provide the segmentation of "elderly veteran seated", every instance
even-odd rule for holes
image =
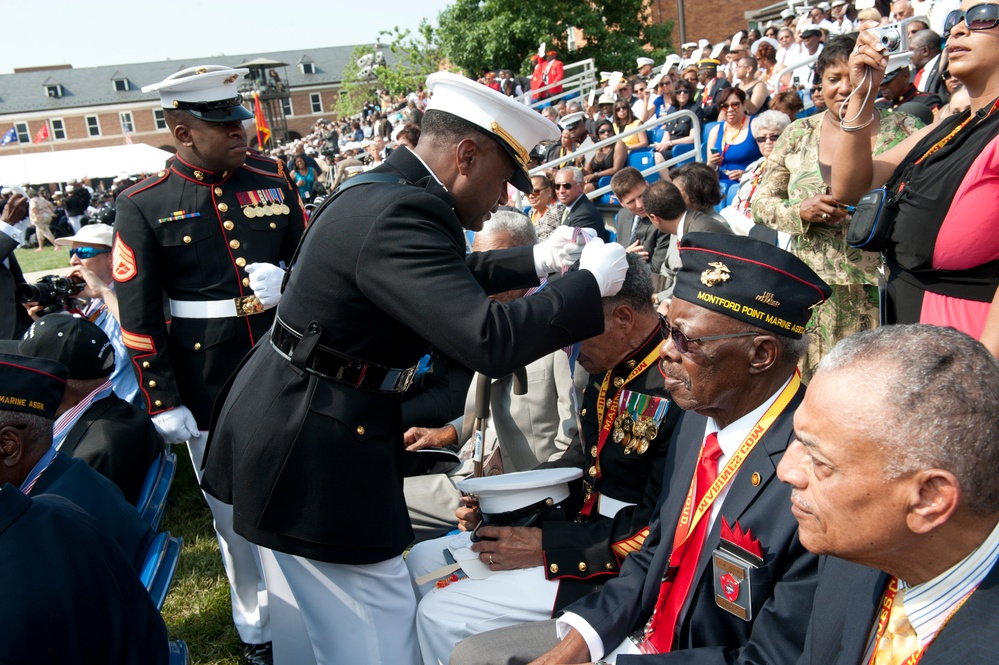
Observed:
[[[646,263],[635,254],[629,254],[627,276],[619,294],[603,299],[604,333],[581,342],[577,364],[591,374],[580,412],[583,427],[580,438],[559,462],[544,466],[574,467],[583,471],[583,495],[563,504],[564,517],[533,526],[504,526],[517,515],[480,515],[488,524],[475,532],[481,540],[470,547],[493,573],[484,579],[422,580],[417,591],[422,595],[416,619],[424,663],[446,662],[453,647],[461,639],[492,628],[549,618],[554,610],[585,595],[619,573],[621,562],[642,543],[659,494],[669,439],[679,414],[663,389],[657,363],[662,339],[652,300],[651,276]],[[406,561],[415,580],[429,575],[449,563],[443,553],[455,538],[468,544],[468,534],[420,543],[411,550]],[[462,510],[465,529],[477,526],[480,516],[477,511]]]
[[[999,661],[999,585],[999,486],[994,475],[999,465],[999,363],[982,344],[954,329],[924,325],[891,325],[843,339],[821,362],[794,421],[797,436],[778,467],[778,476],[792,488],[791,501],[803,546],[822,556],[805,651],[798,664],[990,663]]]
[[[0,341],[0,351],[31,357],[47,358],[62,364],[69,370],[65,392],[57,409],[52,436],[53,447],[66,456],[79,459],[116,485],[129,503],[134,505],[138,498],[149,466],[163,450],[162,441],[152,421],[145,411],[121,399],[113,388],[116,354],[112,343],[102,329],[85,318],[63,312],[47,315],[34,322],[21,341]]]
[[[796,366],[809,341],[801,336],[812,309],[830,294],[830,288],[794,255],[752,238],[690,232],[680,242],[681,267],[663,330],[660,369],[673,402],[685,410],[668,449],[663,487],[669,488],[640,550],[628,556],[618,577],[609,580],[602,589],[569,606],[559,619],[490,632],[460,643],[452,655],[450,663],[561,663],[596,661],[608,654],[619,663],[794,663],[802,650],[817,568],[817,557],[802,547],[789,503],[790,489],[776,478],[776,468],[793,438],[792,418],[805,393]],[[640,654],[660,654],[646,662]]]
[[[526,365],[527,393],[516,395],[513,374],[490,380],[489,399],[490,418],[484,432],[483,457],[493,455],[500,460],[499,467],[507,472],[526,471],[544,462],[560,459],[577,434],[577,424],[571,392],[576,390],[567,354],[561,348]],[[461,462],[448,470],[405,478],[406,503],[417,541],[437,537],[457,526],[455,511],[459,508],[461,494],[454,483],[472,475],[474,466],[472,455],[475,446],[474,427],[477,388],[481,375],[476,373],[468,390],[463,415],[442,427],[412,427],[402,435],[408,451],[417,451],[447,448],[457,450]],[[519,212],[500,210],[489,219],[475,236],[472,249],[477,252],[537,244],[537,237],[530,219]],[[537,289],[519,289],[489,296],[499,302],[510,302]],[[586,381],[586,372],[579,371],[575,373],[581,391]]]

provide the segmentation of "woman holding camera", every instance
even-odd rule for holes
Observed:
[[[885,220],[895,219],[885,257],[888,284],[885,314],[888,323],[927,323],[954,327],[977,338],[985,338],[987,320],[999,280],[999,237],[993,224],[999,192],[999,72],[999,4],[966,0],[946,18],[950,33],[947,46],[949,72],[965,84],[971,99],[970,109],[927,128],[874,159],[864,149],[863,128],[872,116],[874,94],[884,74],[887,58],[875,33],[864,30],[850,59],[850,78],[859,89],[844,113],[844,133],[838,144],[832,174],[832,193],[840,202],[855,203],[868,191],[885,187]]]
[[[813,340],[802,367],[807,378],[824,354],[841,339],[861,330],[876,326],[879,320],[877,284],[880,257],[851,248],[846,242],[847,212],[840,204],[844,201],[829,194],[830,166],[837,155],[837,145],[849,134],[840,128],[841,117],[851,117],[842,110],[852,90],[849,59],[855,43],[853,36],[838,36],[829,40],[815,64],[815,69],[821,79],[821,94],[827,110],[791,124],[780,137],[767,161],[751,205],[754,220],[791,236],[794,244],[789,248],[832,287],[832,295],[815,313],[808,325]],[[919,129],[918,120],[905,114],[886,112],[875,117],[858,132],[860,139],[857,150],[866,152],[869,161],[871,153],[882,153]]]

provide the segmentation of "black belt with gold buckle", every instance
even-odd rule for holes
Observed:
[[[367,363],[343,354],[322,345],[317,344],[305,362],[305,370],[322,378],[359,388],[381,392],[404,392],[410,385],[417,371],[417,366],[405,369],[390,368],[371,363]],[[275,349],[290,359],[302,337],[277,318],[275,318],[270,340]]]

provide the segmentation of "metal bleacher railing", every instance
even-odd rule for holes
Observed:
[[[588,59],[564,65],[564,78],[559,81],[534,90],[526,92],[514,98],[518,102],[526,103],[527,98],[553,89],[561,85],[562,91],[544,99],[531,102],[529,106],[536,109],[549,104],[556,104],[559,100],[577,97],[583,97],[596,88],[598,81],[598,76],[594,61],[590,58]]]

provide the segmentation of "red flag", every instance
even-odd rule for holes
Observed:
[[[254,96],[254,112],[256,127],[258,142],[258,148],[262,149],[271,136],[271,130],[270,130],[259,99],[259,97],[256,93]]]
[[[49,139],[49,133],[48,124],[46,123],[36,134],[33,141],[36,144]]]

